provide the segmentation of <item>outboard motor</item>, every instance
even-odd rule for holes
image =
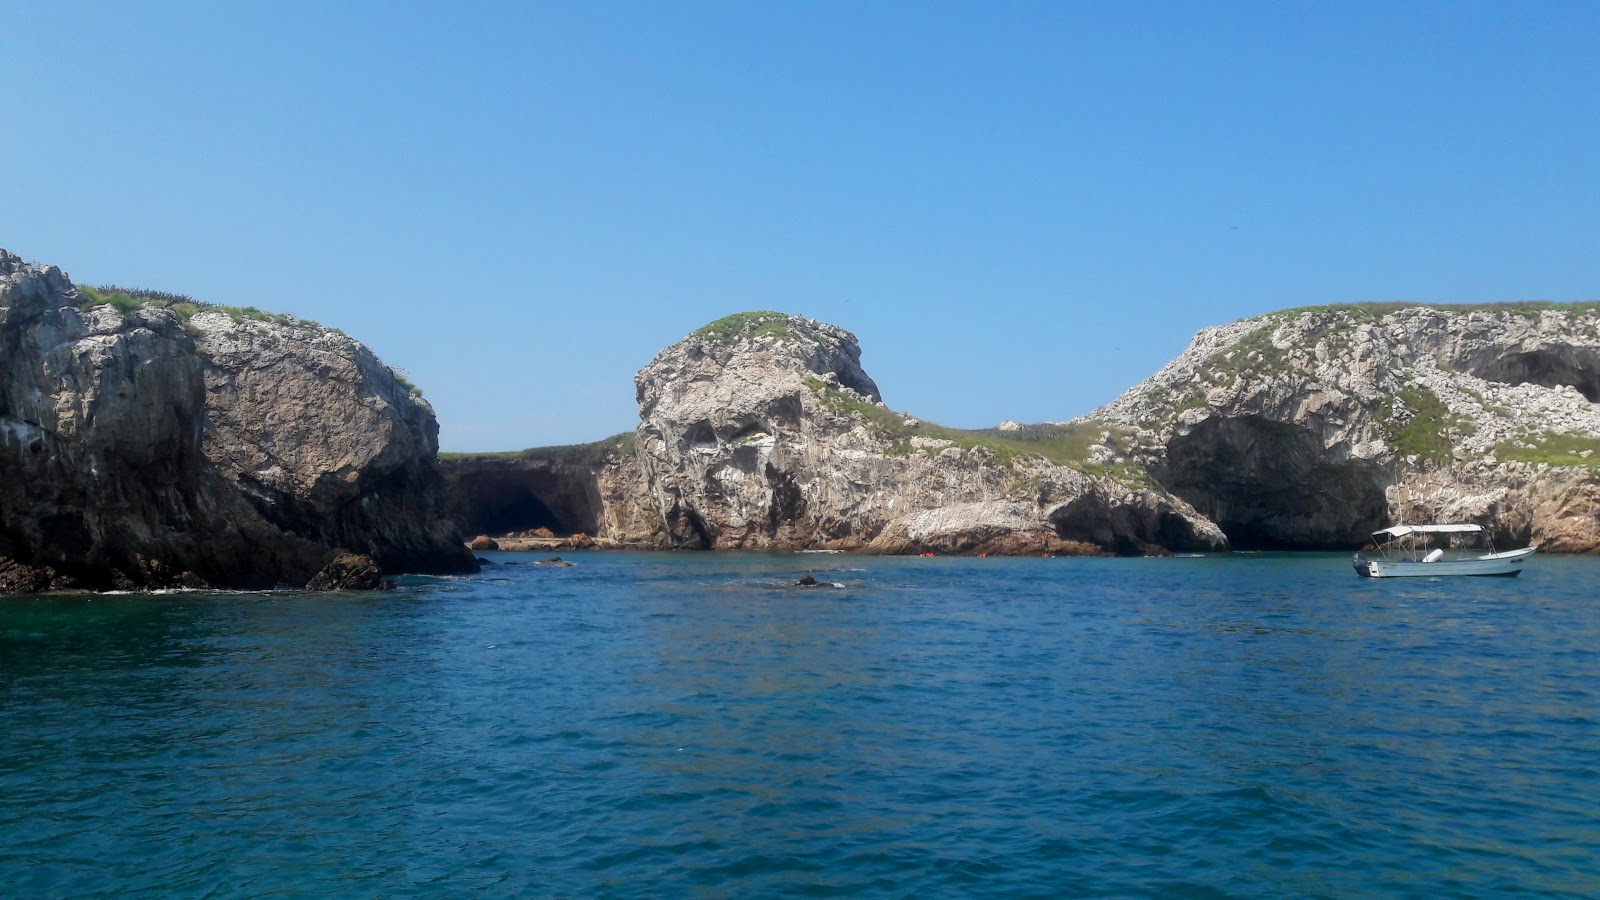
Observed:
[[[1368,559],[1361,553],[1359,552],[1353,555],[1352,564],[1357,574],[1362,577],[1370,577],[1371,574]]]

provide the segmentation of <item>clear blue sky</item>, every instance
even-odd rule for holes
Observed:
[[[154,287],[316,319],[357,336],[426,390],[449,450],[488,450],[593,440],[635,425],[632,374],[660,348],[728,312],[771,307],[851,328],[889,405],[953,426],[1066,419],[1108,401],[1182,350],[1195,329],[1286,306],[1361,300],[1480,301],[1600,299],[1600,2],[1067,3],[74,3],[1,4],[0,247],[63,266],[77,281]]]

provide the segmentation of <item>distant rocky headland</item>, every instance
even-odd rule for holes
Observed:
[[[855,336],[834,326],[773,312],[744,313],[713,322],[658,354],[635,378],[641,419],[636,431],[589,445],[446,458],[443,462],[451,513],[469,533],[521,533],[508,545],[556,546],[559,540],[526,537],[531,528],[619,547],[829,549],[882,553],[1149,553],[1226,549],[1350,549],[1390,522],[1442,520],[1484,523],[1499,542],[1563,552],[1600,550],[1600,304],[1526,304],[1473,306],[1365,304],[1281,311],[1201,331],[1182,355],[1110,404],[1074,421],[973,430],[948,429],[890,409],[863,368]]]
[[[1401,521],[1472,521],[1489,526],[1498,541],[1569,553],[1600,550],[1600,304],[1471,306],[1355,305],[1288,310],[1203,330],[1181,356],[1107,406],[1072,421],[968,430],[943,427],[891,409],[862,365],[857,338],[839,327],[777,312],[740,313],[709,324],[659,353],[634,376],[640,419],[634,431],[586,445],[439,457],[434,412],[413,387],[353,338],[307,321],[155,292],[76,286],[58,268],[0,254],[0,593],[81,588],[371,586],[383,573],[475,571],[463,535],[492,535],[505,547],[828,550],[874,553],[1141,554],[1232,549],[1350,549],[1380,526]]]
[[[478,567],[443,511],[442,483],[437,467],[437,424],[430,406],[360,343],[339,332],[290,317],[198,303],[172,294],[79,288],[56,266],[30,264],[0,249],[0,594],[60,589],[145,589],[176,586],[241,588],[373,586],[380,572],[464,572]]]

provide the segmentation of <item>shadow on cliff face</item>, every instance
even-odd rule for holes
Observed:
[[[1490,381],[1514,385],[1526,383],[1552,388],[1572,386],[1592,403],[1600,403],[1600,356],[1593,349],[1559,345],[1554,345],[1527,352],[1494,356],[1485,360],[1459,360],[1457,367],[1462,371]]]
[[[558,536],[596,533],[601,519],[601,503],[595,474],[586,466],[567,465],[540,460],[468,458],[443,462],[449,513],[463,534],[502,534],[545,527]]]
[[[672,548],[677,549],[690,549],[709,550],[714,546],[714,540],[702,516],[694,510],[675,505],[664,515]]]
[[[1369,539],[1370,532],[1383,526],[1386,514],[1385,489],[1392,479],[1383,466],[1363,460],[1330,458],[1316,435],[1306,429],[1257,417],[1207,420],[1186,434],[1173,437],[1168,446],[1165,466],[1154,473],[1162,485],[1218,524],[1236,549],[1346,550]]]

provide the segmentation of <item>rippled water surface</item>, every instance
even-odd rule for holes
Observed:
[[[0,871],[7,896],[488,894],[536,896],[1179,896],[1600,894],[1600,560],[1538,557],[1521,579],[1357,580],[1344,557],[1248,555],[1179,559],[880,559],[825,556],[585,554],[574,568],[533,567],[534,555],[499,554],[481,576],[457,580],[410,579],[394,594],[348,595],[189,595],[0,599]],[[839,588],[789,588],[807,570]]]

